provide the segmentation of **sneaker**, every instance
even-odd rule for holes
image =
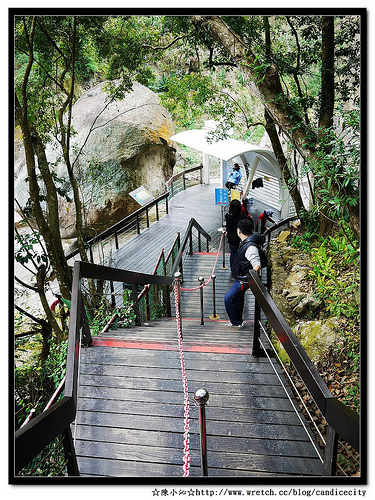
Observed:
[[[243,323],[239,325],[234,325],[230,322],[228,323],[224,326],[236,328],[242,328],[244,327],[244,323]]]

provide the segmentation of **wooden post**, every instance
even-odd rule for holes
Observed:
[[[67,468],[68,476],[80,476],[74,445],[70,426],[68,426],[66,430],[62,432],[63,439],[62,441],[64,449],[65,457],[67,460],[67,465],[66,463]]]
[[[332,427],[328,425],[327,428],[327,434],[325,452],[323,468],[323,476],[335,476],[336,474],[337,455],[338,443],[338,435]]]
[[[141,324],[141,322],[139,310],[138,296],[137,291],[137,285],[133,283],[132,286],[132,292],[133,304],[134,312],[136,317],[135,320],[135,324],[138,326],[142,325]]]
[[[260,355],[260,340],[259,342],[260,336],[260,327],[259,323],[260,319],[260,307],[258,301],[257,301],[254,296],[255,301],[254,306],[254,324],[253,343],[252,356],[255,357],[259,357]]]

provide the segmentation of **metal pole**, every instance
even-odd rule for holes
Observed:
[[[222,244],[223,250],[223,254],[222,269],[227,269],[227,268],[225,264],[225,235],[223,238]],[[221,227],[217,229],[224,235],[226,234],[226,231],[224,227]]]
[[[201,312],[201,319],[200,324],[203,325],[204,325],[204,313],[203,296],[203,286],[202,286],[201,286],[200,291]],[[204,282],[204,277],[200,276],[197,280],[201,283],[199,284],[203,285]]]
[[[213,291],[213,313],[211,317],[210,315],[210,319],[219,319],[220,317],[220,316],[216,314],[216,284],[215,286],[216,280],[216,275],[212,275]]]
[[[199,408],[200,435],[201,464],[203,476],[208,476],[207,458],[206,435],[206,427],[205,406],[208,401],[209,397],[209,393],[203,388],[196,391],[194,398]]]
[[[178,304],[175,304],[176,312],[176,317],[177,315],[177,311],[180,319],[180,325],[181,339],[183,339],[182,331],[182,327],[181,308],[181,291],[180,293],[182,275],[180,272],[176,272],[174,275],[177,285],[177,289],[178,291],[177,296]]]

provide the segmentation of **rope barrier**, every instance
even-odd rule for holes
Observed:
[[[184,399],[184,445],[183,468],[183,477],[188,477],[190,474],[190,420],[189,412],[190,408],[188,386],[183,348],[182,345],[182,340],[181,323],[179,303],[179,287],[177,279],[174,285],[175,304],[178,339],[178,343],[182,376]],[[215,271],[225,233],[223,233],[220,242],[215,263],[210,277],[207,282],[195,288],[190,289],[180,288],[180,290],[187,291],[194,291],[200,289],[200,288],[209,284]]]
[[[181,324],[181,320],[179,312],[178,301],[179,301],[178,284],[175,284],[174,287],[176,310],[176,315],[178,339],[178,344],[180,356],[180,362],[181,366],[183,387],[184,395],[184,441],[183,472],[183,477],[188,477],[190,473],[190,436],[189,432],[190,428],[190,424],[189,409],[190,407],[188,391],[188,385],[185,364],[184,355],[182,345]]]
[[[182,291],[195,291],[209,284],[215,271],[218,260],[220,253],[223,240],[224,237],[226,233],[223,233],[221,237],[219,246],[215,262],[211,275],[207,281],[207,282],[200,285],[194,288],[189,288],[191,289],[185,288],[180,287]]]

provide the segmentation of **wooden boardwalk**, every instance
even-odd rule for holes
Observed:
[[[217,250],[220,241],[221,233],[218,229],[222,227],[222,211],[221,206],[215,204],[215,188],[219,187],[218,183],[207,185],[197,185],[179,193],[169,201],[169,213],[161,218],[158,222],[143,230],[140,235],[134,237],[123,245],[118,250],[112,249],[110,256],[111,266],[129,270],[147,273],[152,273],[159,256],[161,249],[164,248],[166,255],[170,249],[178,232],[183,237],[191,218],[195,219],[212,238],[209,250],[213,252]],[[273,217],[275,221],[280,221],[280,213],[274,208],[261,204],[255,200],[254,204],[249,208],[255,224],[258,217],[263,210],[271,208],[274,212]]]
[[[223,298],[232,281],[229,270],[223,268],[219,257],[216,267],[216,313],[220,319],[209,319],[213,312],[212,283],[204,287],[204,325],[200,325],[200,291],[181,291],[183,344],[190,401],[190,476],[201,476],[199,441],[198,409],[193,400],[195,391],[203,387],[210,393],[210,399],[206,410],[208,469],[209,476],[242,477],[284,477],[319,476],[322,472],[322,465],[303,425],[304,419],[294,408],[292,394],[277,363],[273,360],[251,357],[254,300],[251,291],[247,293],[244,313],[245,327],[240,330],[228,327]],[[92,346],[82,349],[80,363],[78,411],[73,431],[81,476],[98,477],[173,477],[182,477],[184,420],[184,403],[176,320],[174,316],[127,329],[107,332],[95,337]],[[215,238],[213,247],[218,246],[220,234],[217,229],[221,224],[221,210],[211,203],[201,218],[195,212],[200,211],[206,197],[213,195],[213,186],[197,186],[177,195],[169,213],[118,251],[117,257],[125,269],[150,272],[166,240],[173,242],[177,231],[183,232],[192,216]],[[214,249],[209,253],[194,254],[185,260],[183,288],[198,287],[197,277],[202,276],[208,280],[216,260]]]
[[[172,319],[153,322],[150,326],[108,333],[94,340],[94,346],[84,350],[82,354],[76,438],[76,447],[80,471],[83,476],[138,477],[182,477],[184,418],[184,406],[179,354],[177,346],[176,322]],[[308,476],[321,474],[321,464],[287,396],[290,392],[288,388],[283,389],[274,371],[280,372],[280,367],[264,358],[254,359],[251,355],[251,333],[249,327],[239,331],[228,330],[224,322],[209,322],[202,326],[195,320],[184,320],[184,348],[190,398],[191,476],[201,476],[198,428],[198,411],[193,402],[194,392],[203,386],[210,393],[210,399],[206,410],[207,426],[207,441],[209,476]]]

